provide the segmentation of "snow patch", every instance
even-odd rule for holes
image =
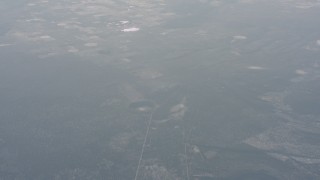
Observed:
[[[123,32],[135,32],[140,30],[140,28],[132,27],[133,28],[129,28],[121,30]]]
[[[301,75],[306,75],[308,73],[306,71],[299,69],[295,71],[296,74]]]
[[[265,68],[264,67],[256,66],[251,66],[247,67],[247,69],[256,70],[264,70]]]
[[[95,43],[87,43],[85,44],[84,45],[84,46],[89,47],[95,47],[99,44]]]

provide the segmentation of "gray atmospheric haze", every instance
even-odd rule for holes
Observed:
[[[51,0],[0,0],[0,180],[320,180],[320,0]]]

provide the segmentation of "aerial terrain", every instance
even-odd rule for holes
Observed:
[[[1,0],[0,5],[0,180],[187,180],[320,180],[320,0],[105,0]]]

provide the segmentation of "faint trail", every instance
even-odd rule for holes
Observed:
[[[185,158],[186,168],[186,172],[187,180],[191,179],[189,177],[189,166],[188,161],[187,148],[187,144],[185,141],[184,145],[185,143]]]
[[[187,149],[186,132],[185,121],[183,118],[183,128],[182,132],[183,136],[184,150],[185,157],[186,173],[187,180],[190,180],[189,169],[189,165],[188,158],[189,160],[188,156]]]
[[[152,111],[149,118],[146,132],[144,140],[141,151],[140,157],[136,171],[135,177],[134,180],[137,180],[139,173],[139,171],[141,163],[143,156],[144,151],[146,143],[150,128],[152,120],[153,114],[154,111]]]

